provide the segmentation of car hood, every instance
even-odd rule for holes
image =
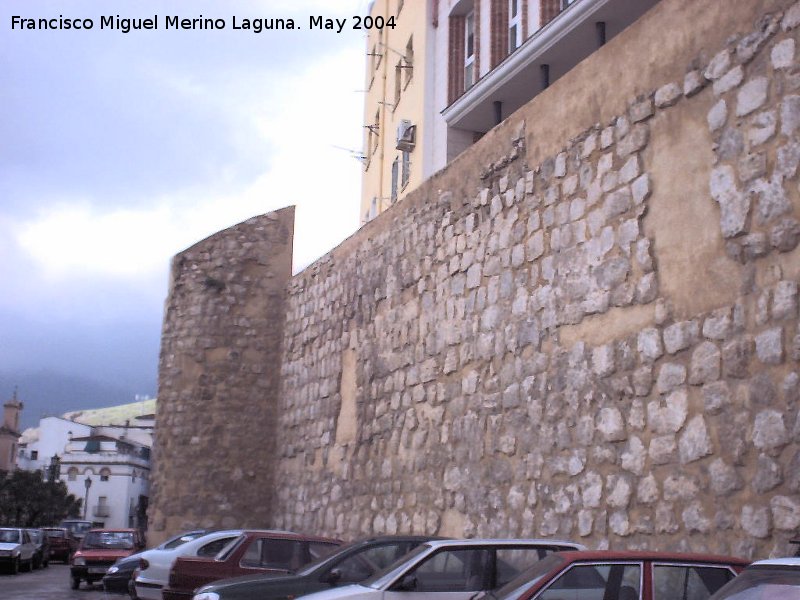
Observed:
[[[269,589],[274,586],[280,586],[297,582],[301,582],[304,578],[300,576],[281,574],[264,573],[253,575],[247,575],[219,580],[203,586],[203,591],[214,591],[242,586],[251,589]]]
[[[20,545],[17,543],[4,542],[0,542],[0,550],[8,551],[11,550],[17,549]]]
[[[121,558],[125,558],[129,556],[133,553],[132,550],[124,550],[120,549],[116,550],[112,549],[92,549],[90,550],[79,550],[75,555],[75,557],[82,557],[86,559],[101,560],[117,560]]]

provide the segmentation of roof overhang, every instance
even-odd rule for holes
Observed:
[[[500,101],[504,118],[525,104],[544,89],[541,73],[541,65],[548,65],[550,84],[562,76],[582,60],[598,49],[597,23],[604,23],[607,41],[622,31],[660,0],[579,0],[570,5],[549,23],[531,36],[516,50],[441,113],[449,127],[484,133],[497,124],[494,103]]]

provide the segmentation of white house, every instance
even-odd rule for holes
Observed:
[[[119,425],[103,425],[93,426],[60,417],[41,418],[38,430],[26,431],[20,441],[18,468],[28,470],[41,470],[48,478],[54,475],[65,483],[70,493],[83,500],[83,512],[81,517],[91,521],[98,527],[115,528],[135,527],[146,528],[146,511],[149,495],[150,473],[150,453],[154,426],[153,415],[142,415]]]

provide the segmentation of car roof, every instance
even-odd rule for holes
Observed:
[[[282,530],[258,529],[244,529],[242,533],[245,535],[251,535],[268,534],[289,539],[294,539],[325,542],[336,543],[341,543],[341,540],[338,539],[312,535],[307,535],[295,532]]]
[[[433,548],[450,547],[458,546],[460,547],[467,546],[496,545],[532,545],[553,546],[564,545],[577,548],[585,548],[581,544],[571,541],[545,538],[539,539],[501,539],[479,538],[471,538],[469,539],[441,539],[428,541],[426,544]]]
[[[754,562],[751,566],[753,567],[766,566],[787,566],[800,568],[800,557],[785,557],[781,558],[766,559]]]
[[[594,551],[562,551],[557,553],[569,562],[575,562],[621,560],[645,560],[656,561],[717,563],[746,566],[752,561],[738,557],[708,554],[638,550],[634,551],[600,550]]]
[[[88,531],[91,532],[115,532],[134,533],[138,531],[137,529],[133,528],[95,528]]]

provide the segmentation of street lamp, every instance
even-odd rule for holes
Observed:
[[[87,474],[87,476],[84,482],[85,488],[85,494],[83,512],[83,519],[86,520],[88,501],[88,496],[89,490],[92,484],[91,478]]]

